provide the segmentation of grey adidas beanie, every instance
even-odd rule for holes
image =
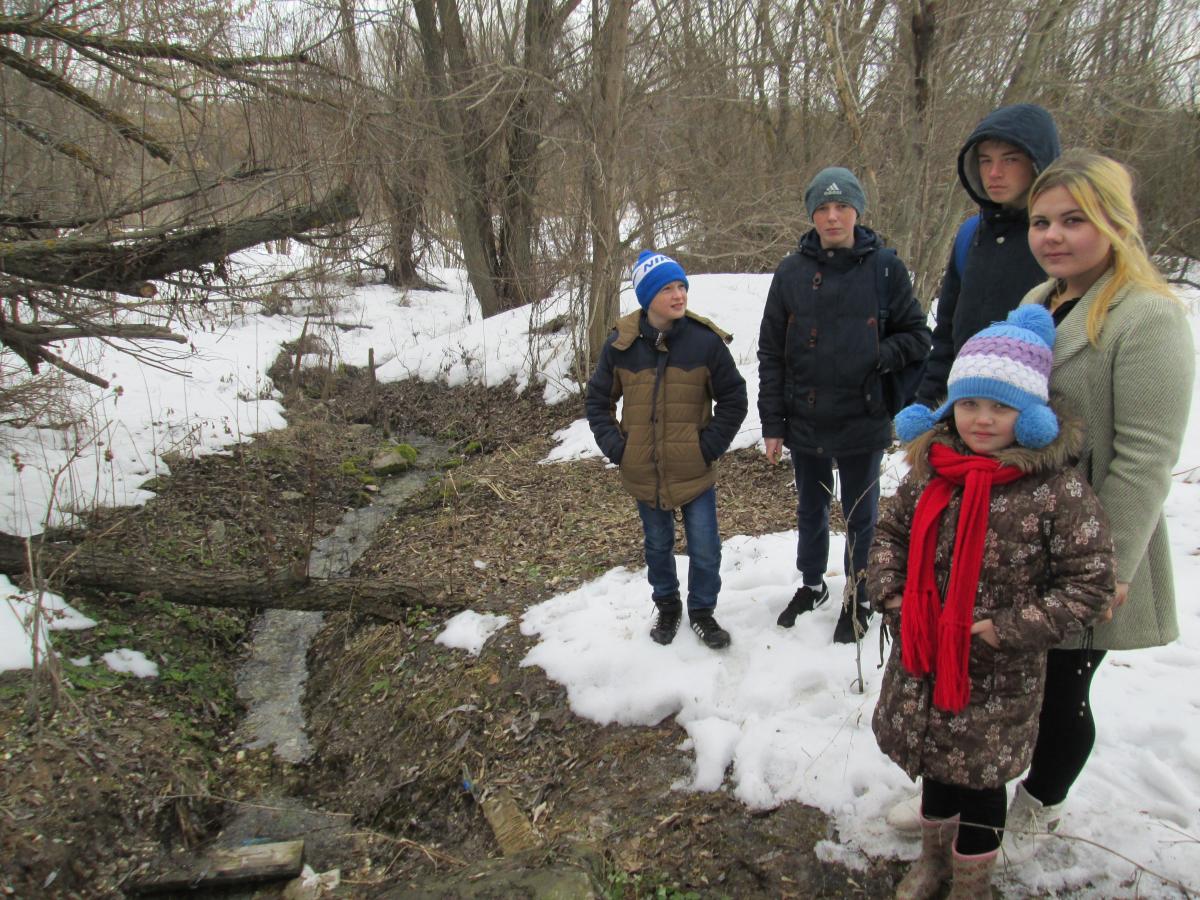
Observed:
[[[808,185],[804,195],[806,209],[810,218],[819,206],[826,202],[835,201],[847,204],[855,209],[859,217],[863,216],[866,206],[866,198],[861,185],[852,172],[842,167],[828,167],[819,172]]]

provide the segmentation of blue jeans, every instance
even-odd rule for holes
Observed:
[[[687,609],[691,613],[704,611],[711,612],[715,608],[720,587],[721,544],[717,521],[715,488],[711,488],[680,508],[683,518],[689,561]],[[642,501],[637,502],[643,526],[645,555],[653,599],[657,602],[679,594],[679,588],[674,551],[675,530],[674,511],[659,509]]]
[[[856,577],[855,596],[860,605],[868,602],[865,577],[877,514],[880,492],[879,476],[883,454],[882,450],[871,453],[837,458],[843,513],[846,523],[846,548],[844,562],[847,580]],[[815,584],[822,580],[828,564],[830,506],[834,491],[833,461],[829,458],[792,453],[798,498],[797,515],[798,537],[797,566],[807,584]]]

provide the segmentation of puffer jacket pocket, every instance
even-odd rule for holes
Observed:
[[[876,368],[867,373],[862,385],[862,394],[864,409],[867,415],[873,417],[890,417],[885,400],[882,373]]]
[[[1022,650],[1007,650],[993,647],[974,634],[971,639],[970,673],[973,696],[976,689],[982,690],[985,694],[999,698],[1028,697],[1040,692],[1040,681],[1044,668],[1044,653],[1032,653]]]
[[[696,427],[694,434],[694,439],[692,443],[694,454],[689,460],[688,471],[694,471],[699,474],[706,473],[711,467],[711,463],[705,459],[700,440],[700,428]]]
[[[1044,670],[1045,653],[1035,654],[1022,651],[1008,652],[996,649],[993,653],[993,693],[999,697],[1025,697],[1040,694]]]
[[[665,467],[671,481],[676,482],[688,481],[707,474],[709,467],[702,454],[699,437],[699,427],[691,423],[677,423],[669,428],[665,441]]]

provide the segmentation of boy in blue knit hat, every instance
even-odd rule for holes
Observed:
[[[704,644],[717,650],[729,646],[730,636],[713,617],[720,588],[721,545],[716,512],[716,461],[726,452],[747,413],[746,386],[727,346],[733,338],[708,320],[687,311],[688,279],[680,264],[662,253],[643,250],[632,272],[632,284],[640,308],[620,318],[606,342],[587,388],[586,407],[589,423],[601,452],[620,469],[622,484],[636,499],[643,527],[647,574],[658,615],[649,636],[663,646],[673,641],[683,614],[674,554],[676,509],[682,515],[689,559],[687,608],[691,627]],[[619,419],[617,403],[624,400]]]

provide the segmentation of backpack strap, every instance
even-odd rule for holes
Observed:
[[[963,222],[956,233],[953,258],[956,272],[960,279],[965,269],[969,250],[972,245],[980,224],[980,214],[976,213]]]

